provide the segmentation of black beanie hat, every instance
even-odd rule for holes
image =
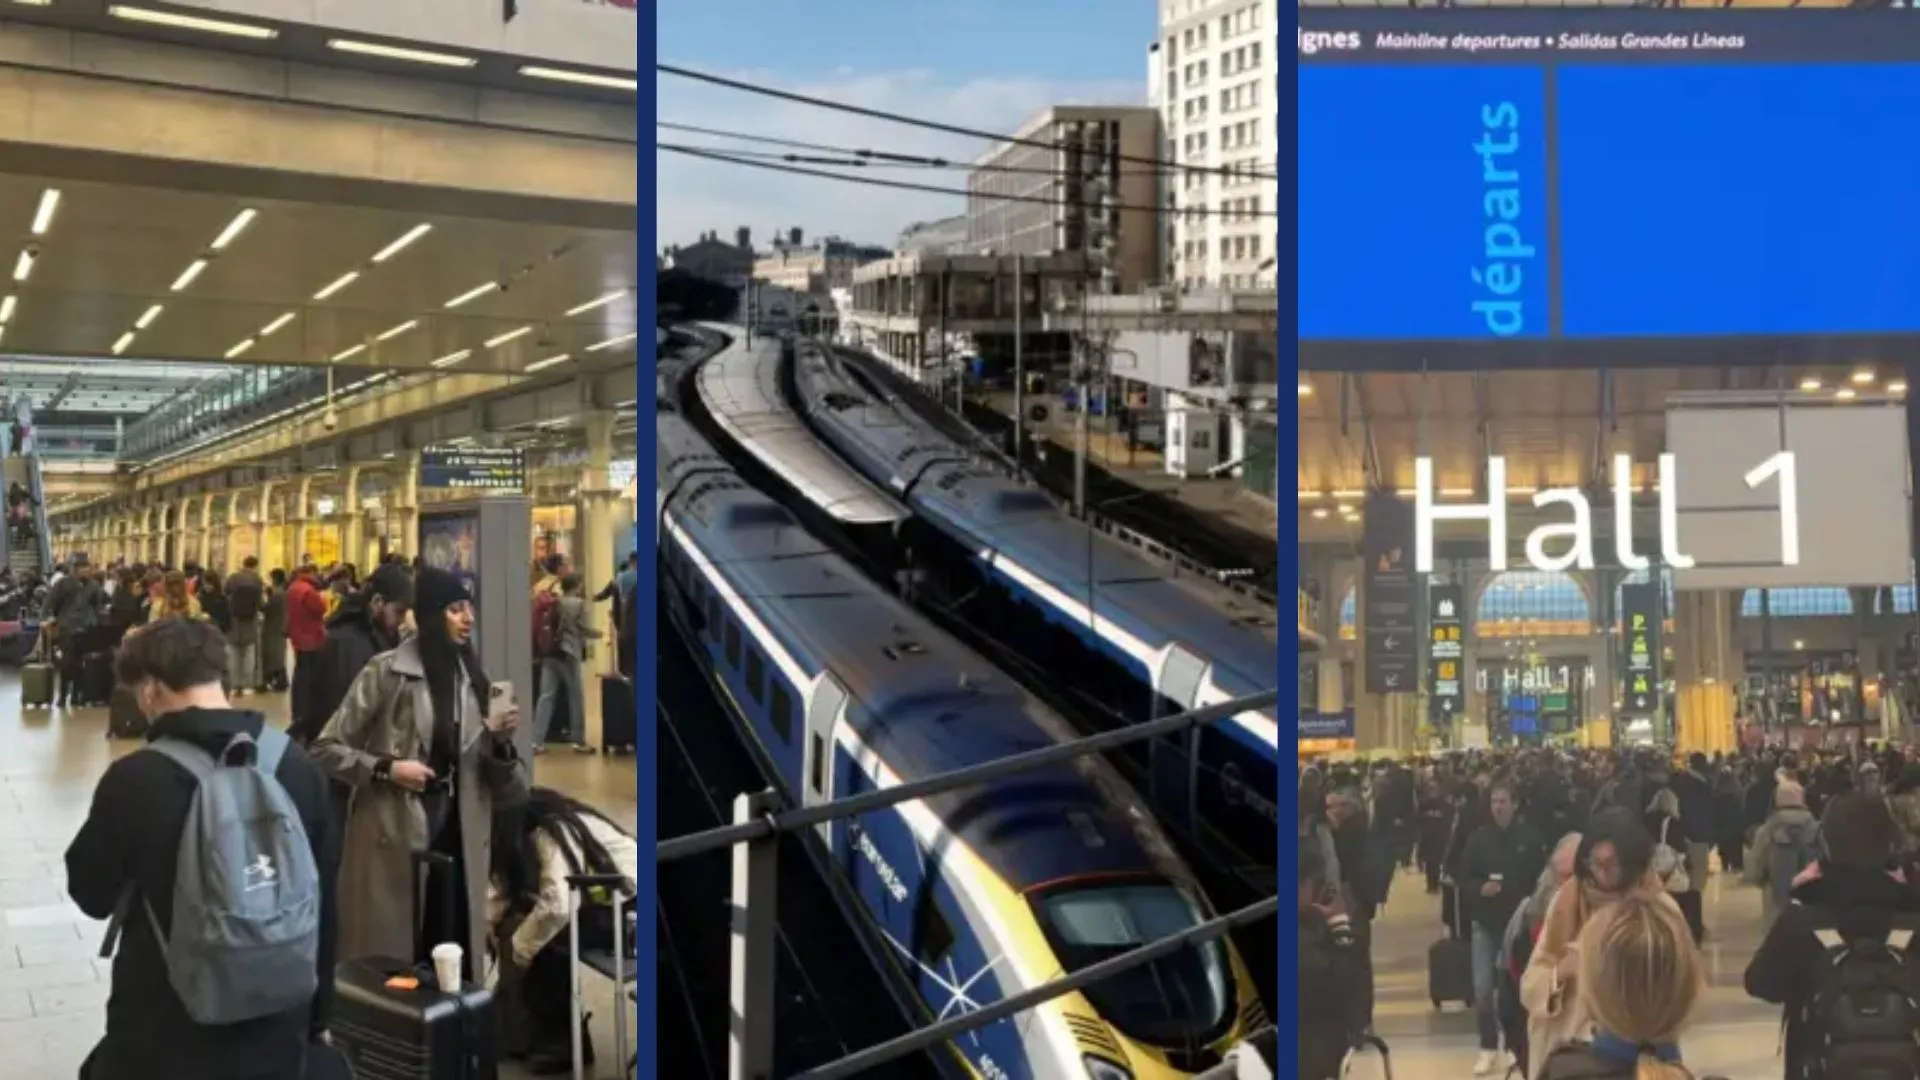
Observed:
[[[367,583],[368,595],[405,607],[412,607],[414,600],[414,588],[412,576],[405,568],[391,564],[383,564],[371,575]]]
[[[462,581],[451,572],[431,567],[422,567],[414,577],[413,584],[415,619],[422,623],[439,616],[455,603],[473,600]]]

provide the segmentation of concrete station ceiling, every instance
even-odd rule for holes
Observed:
[[[119,368],[131,381],[151,376],[150,362],[319,365],[388,370],[429,370],[560,376],[635,362],[635,236],[626,232],[456,217],[0,174],[0,245],[0,305],[0,356],[141,361],[139,371]]]

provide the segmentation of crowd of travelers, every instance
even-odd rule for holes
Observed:
[[[1457,1001],[1473,1007],[1480,1037],[1472,1075],[1545,1080],[1678,1080],[1692,1075],[1683,1064],[1684,1030],[1705,988],[1703,885],[1715,872],[1760,890],[1767,936],[1744,971],[1745,992],[1782,1010],[1784,1075],[1792,1080],[1920,1079],[1920,957],[1909,953],[1920,924],[1920,762],[1899,748],[1870,746],[1843,753],[1782,750],[1670,757],[1647,748],[1619,751],[1528,750],[1302,768],[1299,780],[1300,1077],[1330,1079],[1370,1034],[1372,1022],[1371,925],[1402,873],[1437,899],[1438,938],[1429,954],[1429,988],[1435,1006]]]
[[[45,583],[0,572],[0,604],[16,604],[15,618],[38,616],[42,651],[58,665],[61,705],[100,704],[100,691],[88,686],[87,657],[109,656],[111,689],[137,705],[146,745],[110,765],[65,859],[70,896],[88,916],[109,921],[113,966],[105,1036],[81,1069],[84,1080],[166,1076],[207,1080],[324,1080],[345,1075],[349,1057],[333,1024],[349,962],[416,969],[431,983],[435,946],[457,945],[464,982],[494,988],[501,1055],[522,1058],[537,1076],[571,1071],[576,1034],[591,1062],[592,1041],[573,1027],[569,875],[609,875],[623,903],[632,899],[639,852],[633,838],[611,819],[557,791],[532,786],[530,765],[515,746],[521,708],[479,663],[475,604],[460,576],[395,556],[362,577],[354,566],[266,571],[250,556],[229,576],[199,567],[60,565]],[[536,638],[546,635],[535,723],[538,743],[582,744],[581,667],[593,638],[579,575],[559,555],[534,568]],[[607,951],[615,939],[615,889],[584,892],[580,948]],[[631,643],[633,561],[600,597],[613,602],[623,644]],[[291,722],[283,733],[245,698],[285,690]],[[268,886],[280,902],[269,917],[240,891]]]

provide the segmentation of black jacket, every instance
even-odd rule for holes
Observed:
[[[1637,1074],[1637,1065],[1614,1061],[1595,1053],[1586,1044],[1575,1044],[1558,1049],[1543,1063],[1538,1080],[1634,1080]],[[1703,1080],[1719,1080],[1709,1076]]]
[[[1713,844],[1718,836],[1714,806],[1713,789],[1709,780],[1692,771],[1676,773],[1669,785],[1680,801],[1680,823],[1686,834],[1685,841],[1697,844]]]
[[[340,705],[352,684],[373,657],[396,646],[399,641],[390,639],[376,627],[360,595],[352,594],[345,598],[328,622],[317,675],[309,685],[310,695],[309,710],[302,715],[313,718],[314,730],[308,735],[316,736]]]
[[[319,991],[309,1008],[226,1027],[202,1027],[190,1019],[171,984],[155,935],[144,917],[129,917],[114,961],[105,1037],[90,1059],[89,1080],[298,1080],[305,1051],[314,1033],[325,1029],[331,1005],[337,931],[335,888],[340,855],[324,775],[298,746],[289,747],[275,774],[302,817],[321,875],[322,914],[318,957]],[[150,902],[162,926],[170,922],[178,843],[195,789],[189,773],[160,754],[134,753],[111,764],[97,786],[88,818],[65,855],[69,893],[78,907],[94,920],[110,918],[129,882]],[[264,722],[259,713],[192,709],[159,717],[148,738],[185,738],[217,753],[235,733],[259,734]]]
[[[1299,1077],[1303,1080],[1334,1080],[1339,1074],[1342,1061],[1366,1022],[1365,980],[1367,959],[1346,916],[1328,920],[1316,910],[1307,910],[1298,919],[1299,962]]]
[[[1744,973],[1746,993],[1760,1000],[1785,1007],[1786,1027],[1785,1056],[1788,1077],[1799,1075],[1808,1034],[1801,1016],[1805,1002],[1817,988],[1817,973],[1827,966],[1825,951],[1814,935],[1818,920],[1828,920],[1846,940],[1863,937],[1884,938],[1897,914],[1920,919],[1920,894],[1881,871],[1822,865],[1820,877],[1792,890],[1793,903],[1782,910]]]
[[[1515,910],[1530,897],[1547,863],[1548,854],[1540,834],[1524,821],[1516,819],[1504,830],[1490,822],[1480,827],[1467,842],[1458,882],[1473,922],[1498,936],[1503,934]],[[1502,886],[1499,892],[1491,896],[1480,895],[1483,887],[1497,876]]]

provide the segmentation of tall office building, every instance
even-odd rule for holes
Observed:
[[[1279,73],[1273,5],[1266,0],[1158,0],[1159,32],[1149,54],[1150,103],[1160,111],[1163,159],[1221,172],[1171,171],[1164,178],[1163,204],[1173,208],[1166,216],[1167,281],[1190,288],[1253,288],[1274,286],[1278,202],[1276,104]]]

